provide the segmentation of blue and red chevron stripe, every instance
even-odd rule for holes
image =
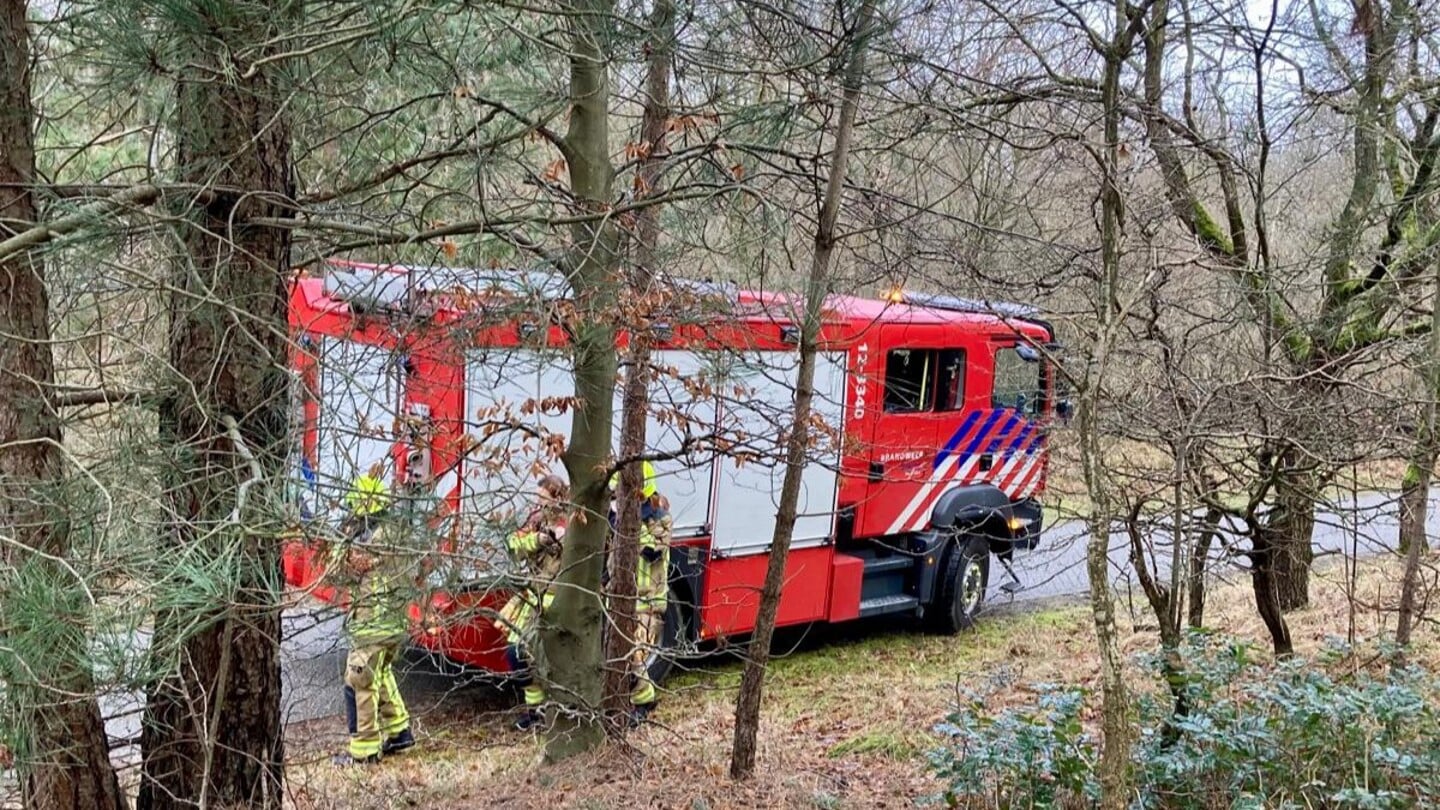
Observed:
[[[933,503],[950,487],[969,483],[988,482],[997,486],[1014,501],[1033,495],[1043,484],[1045,442],[1046,434],[1042,427],[1012,409],[998,408],[970,412],[934,457],[931,475],[913,496],[888,528],[887,534],[923,529],[928,520]],[[991,460],[988,469],[980,470],[980,460],[986,456]]]

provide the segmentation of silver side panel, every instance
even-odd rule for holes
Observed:
[[[794,352],[713,352],[663,351],[655,353],[646,453],[674,457],[655,460],[659,489],[670,501],[676,537],[712,534],[715,550],[731,554],[761,552],[770,545],[784,467],[781,431],[790,425],[797,358]],[[535,480],[546,471],[565,473],[557,454],[570,430],[573,377],[567,357],[527,349],[489,349],[472,352],[466,360],[466,425],[475,447],[465,460],[462,482],[462,537],[471,538],[471,554],[500,563],[501,540],[532,505]],[[823,544],[833,535],[845,374],[844,353],[822,354],[817,363],[815,413],[829,429],[816,435],[804,476],[794,542],[799,547]],[[717,457],[711,449],[717,437],[734,449]],[[614,419],[618,443],[621,389],[617,385]]]
[[[504,564],[504,538],[524,519],[533,505],[537,480],[548,471],[565,476],[557,453],[564,445],[555,441],[567,436],[572,418],[569,401],[573,384],[568,360],[557,355],[519,348],[489,348],[466,355],[465,408],[465,429],[473,444],[464,461],[460,486],[461,493],[460,536],[470,541],[464,551],[475,556],[477,567]]]
[[[784,472],[784,433],[791,425],[798,354],[793,352],[754,352],[728,358],[720,416],[720,434],[734,438],[739,455],[720,459],[713,548],[720,553],[739,554],[765,551],[771,544]],[[812,431],[813,440],[803,477],[792,545],[798,547],[821,545],[833,536],[837,492],[845,376],[845,354],[828,352],[816,358],[814,413],[828,428],[822,435]]]
[[[565,477],[560,460],[555,454],[571,430],[573,378],[568,358],[557,354],[546,355],[530,349],[489,349],[469,354],[466,364],[466,429],[476,441],[475,449],[467,456],[462,487],[466,534],[500,536],[531,507],[535,482],[547,469]],[[710,399],[695,400],[686,384],[702,369],[702,361],[692,352],[660,351],[651,358],[658,371],[653,375],[651,411],[647,426],[647,454],[675,456],[654,461],[660,491],[669,499],[676,536],[701,534],[709,530],[714,471],[713,453],[690,448],[714,432],[715,406]],[[622,389],[617,386],[613,423],[618,443]]]
[[[716,406],[713,398],[698,398],[693,394],[704,381],[706,364],[702,355],[687,351],[658,351],[651,356],[655,372],[652,376],[650,413],[646,432],[648,452],[676,457],[654,461],[660,491],[670,500],[675,537],[707,534],[712,524],[712,501],[716,464],[709,437],[716,429]],[[620,416],[617,392],[616,426],[618,431]]]
[[[384,481],[393,483],[393,461],[390,457],[399,405],[400,371],[395,353],[389,349],[327,336],[319,342],[319,385],[320,407],[317,443],[318,468],[315,472],[316,515],[338,523],[344,513],[343,500],[354,478],[377,462],[382,464]]]

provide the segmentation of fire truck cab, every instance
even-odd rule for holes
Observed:
[[[838,295],[826,300],[816,375],[817,442],[807,465],[778,618],[779,625],[843,621],[888,614],[913,617],[940,631],[956,631],[973,623],[990,586],[992,558],[1009,573],[1010,555],[1039,541],[1050,429],[1058,408],[1051,356],[1053,329],[1023,306],[896,293],[884,300]],[[465,271],[334,262],[318,275],[297,278],[292,288],[290,324],[295,336],[297,498],[304,518],[335,521],[350,480],[379,462],[397,480],[403,468],[421,463],[448,518],[435,543],[447,558],[411,614],[430,621],[415,641],[463,664],[504,672],[504,636],[492,626],[494,611],[507,597],[503,543],[542,469],[561,467],[555,459],[572,417],[573,389],[565,333],[549,308],[565,300],[564,280],[544,272]],[[685,323],[654,324],[653,381],[647,439],[675,523],[664,646],[675,651],[753,630],[776,517],[784,433],[793,407],[798,331],[793,300],[780,294],[693,285],[694,313]],[[296,541],[285,552],[286,580],[331,600],[317,548]],[[669,669],[670,654],[655,656],[654,675]]]

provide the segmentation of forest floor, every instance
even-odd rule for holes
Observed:
[[[415,707],[419,747],[373,768],[338,769],[329,763],[330,754],[344,748],[343,717],[291,727],[288,779],[292,805],[299,809],[407,807],[606,808],[652,807],[691,810],[776,807],[823,808],[906,808],[943,788],[927,771],[925,753],[944,743],[932,728],[949,713],[961,689],[990,692],[989,706],[1030,700],[1034,684],[1069,684],[1098,688],[1098,664],[1088,612],[1082,605],[1054,603],[988,614],[974,630],[951,638],[927,635],[890,621],[814,630],[781,638],[767,683],[756,776],[738,784],[726,776],[739,662],[719,654],[670,679],[654,722],[631,734],[625,744],[555,766],[540,765],[540,737],[508,730],[515,698],[494,690],[455,693],[432,706]],[[1312,585],[1313,606],[1289,617],[1301,655],[1350,634],[1364,649],[1393,634],[1400,565],[1392,558],[1362,562],[1353,578],[1341,563],[1317,566]],[[1268,638],[1255,614],[1246,582],[1213,585],[1206,622],[1211,628],[1253,641],[1258,650],[1268,650]],[[1120,612],[1124,651],[1132,660],[1158,643],[1146,613]],[[1421,627],[1416,657],[1434,667],[1440,659],[1432,628]],[[1425,602],[1437,585],[1432,560],[1425,573]],[[1133,684],[1158,685],[1134,663]]]

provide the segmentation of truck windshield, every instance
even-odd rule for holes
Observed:
[[[1033,350],[1022,353],[1014,346],[996,348],[994,359],[994,377],[992,395],[992,407],[1013,409],[1027,415],[1040,415],[1046,406],[1042,373],[1043,364]],[[1027,359],[1026,354],[1030,355],[1035,359]]]

